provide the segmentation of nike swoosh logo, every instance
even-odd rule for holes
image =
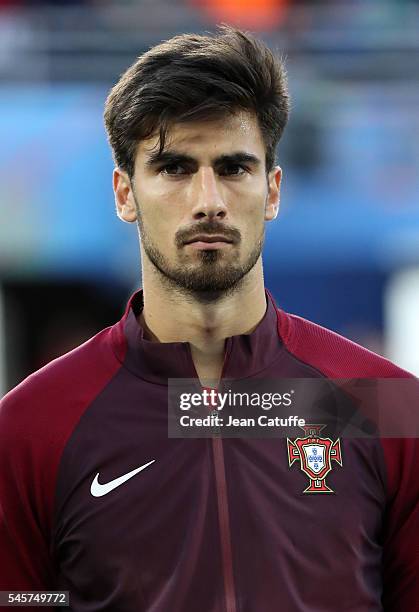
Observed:
[[[135,469],[126,474],[119,477],[105,484],[98,483],[99,473],[97,473],[91,485],[90,493],[95,497],[100,497],[105,495],[121,485],[134,476],[152,464],[156,460],[153,460]]]

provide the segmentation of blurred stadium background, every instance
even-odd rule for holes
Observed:
[[[128,295],[141,283],[136,228],[119,222],[115,215],[111,185],[112,162],[101,119],[105,95],[122,71],[146,48],[179,32],[212,30],[217,22],[233,23],[255,32],[287,58],[293,104],[291,121],[277,153],[284,172],[281,213],[275,224],[269,224],[265,252],[266,284],[282,307],[331,328],[388,357],[419,375],[419,2],[403,0],[339,0],[302,2],[295,0],[75,0],[25,1],[0,0],[0,395],[49,360],[75,346],[119,318]]]

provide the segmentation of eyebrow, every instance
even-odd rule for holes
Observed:
[[[167,150],[160,153],[158,151],[150,155],[146,162],[147,167],[152,167],[161,164],[199,164],[196,159],[189,155],[172,150]],[[247,163],[258,167],[261,163],[261,161],[256,155],[242,151],[238,151],[230,154],[224,154],[213,159],[212,163],[215,167],[230,164],[236,164]]]

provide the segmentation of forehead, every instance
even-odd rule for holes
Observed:
[[[182,122],[175,122],[169,126],[166,137],[165,150],[171,149],[197,157],[208,155],[212,157],[235,151],[241,151],[253,154],[263,159],[265,148],[261,132],[256,115],[243,111],[217,119]],[[137,159],[146,161],[149,156],[159,148],[159,136],[156,134],[147,139],[140,142],[137,151]]]

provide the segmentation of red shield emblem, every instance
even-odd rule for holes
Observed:
[[[306,436],[293,440],[287,439],[288,460],[290,468],[299,459],[301,469],[308,477],[310,481],[309,485],[304,491],[304,493],[333,493],[334,491],[326,485],[326,476],[332,469],[332,460],[342,466],[342,459],[340,438],[333,442],[330,438],[320,437],[320,432],[327,426],[314,424],[307,424],[301,428],[305,431]]]

